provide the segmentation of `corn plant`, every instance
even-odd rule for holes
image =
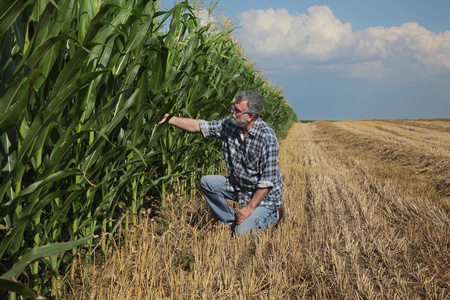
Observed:
[[[87,262],[98,245],[106,252],[118,225],[138,222],[146,193],[158,194],[163,206],[166,193],[176,191],[189,192],[204,172],[219,172],[222,167],[217,140],[200,140],[200,136],[180,134],[178,130],[157,123],[165,113],[207,119],[217,119],[225,116],[230,101],[238,90],[263,88],[262,80],[237,50],[229,32],[211,30],[211,24],[201,25],[189,3],[181,2],[168,11],[160,11],[155,1],[135,0],[62,0],[18,1],[0,0],[0,44],[2,51],[0,67],[0,159],[1,163],[0,202],[0,252],[1,266],[0,289],[9,283],[11,291],[20,292],[12,278],[20,280],[36,293],[46,294],[44,287],[51,286],[50,296],[58,297],[57,281],[81,246],[85,248]]]
[[[265,82],[260,90],[261,95],[263,96],[264,102],[264,108],[263,112],[262,117],[274,130],[277,133],[277,137],[283,139],[287,136],[287,130],[291,127],[293,123],[297,121],[297,117],[295,113],[289,104],[284,98],[282,94],[282,89],[279,87],[277,87],[272,84]]]

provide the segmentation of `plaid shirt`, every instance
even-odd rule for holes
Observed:
[[[270,188],[269,192],[262,200],[259,205],[266,207],[272,207],[279,208],[282,200],[282,177],[278,167],[278,159],[279,145],[274,131],[261,119],[257,119],[249,132],[242,139],[242,130],[231,124],[230,117],[217,121],[212,121],[198,120],[200,126],[201,132],[204,137],[217,137],[222,139],[222,145],[225,162],[230,176],[226,178],[227,190],[232,191],[236,191],[240,208],[244,207],[251,199],[257,188]]]

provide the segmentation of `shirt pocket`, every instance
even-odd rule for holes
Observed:
[[[247,169],[252,171],[256,173],[259,171],[259,153],[250,151],[248,151],[246,155],[244,160],[244,164]]]

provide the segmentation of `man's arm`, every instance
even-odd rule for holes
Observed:
[[[187,131],[191,133],[198,133],[200,132],[200,128],[198,120],[189,118],[184,118],[173,116],[173,117],[169,119],[168,124],[175,126],[183,130]],[[157,123],[159,124],[163,124],[166,120],[168,118],[169,114],[165,114],[164,118],[159,122]]]
[[[269,192],[270,188],[259,188],[261,189],[257,189],[255,193],[249,203],[238,211],[236,215],[236,224],[239,224],[243,222],[246,218],[252,214],[254,210],[259,204],[262,200],[267,194]]]

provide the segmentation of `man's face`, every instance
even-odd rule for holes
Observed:
[[[233,107],[232,112],[231,123],[236,126],[241,128],[245,128],[252,120],[252,115],[246,113],[247,105],[247,100],[243,100],[243,101],[234,104],[234,109]]]

